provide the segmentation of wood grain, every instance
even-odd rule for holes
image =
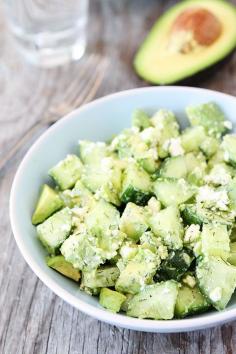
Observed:
[[[86,55],[81,61],[50,70],[44,70],[32,67],[26,63],[17,53],[6,29],[2,9],[0,8],[0,107],[0,232],[0,354],[68,354],[168,354],[185,353],[194,354],[236,353],[236,322],[208,330],[178,334],[152,334],[125,330],[99,322],[81,313],[64,302],[43,285],[25,263],[17,248],[11,231],[8,213],[10,188],[17,166],[25,153],[39,135],[58,119],[75,108],[95,98],[120,90],[148,85],[136,77],[132,69],[132,58],[139,44],[159,14],[177,1],[166,0],[160,1],[152,0],[91,0],[88,33],[89,44]],[[236,95],[236,53],[213,70],[186,82],[187,85],[204,87],[218,90]]]

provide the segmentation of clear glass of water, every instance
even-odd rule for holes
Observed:
[[[17,46],[24,56],[32,63],[40,66],[49,67],[60,65],[71,60],[76,60],[82,57],[84,53],[86,44],[86,27],[88,11],[88,0],[4,0],[6,12],[7,21],[16,41]]]

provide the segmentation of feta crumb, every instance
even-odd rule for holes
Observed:
[[[211,300],[215,302],[220,300],[222,296],[222,288],[218,287],[215,288],[215,289],[210,292],[209,296]]]
[[[205,181],[208,183],[211,183],[217,185],[226,185],[230,182],[231,178],[231,175],[227,172],[223,166],[215,166],[218,168],[213,169],[211,173],[205,177]]]
[[[196,285],[196,280],[194,276],[188,275],[187,275],[182,281],[191,288],[194,288]]]
[[[214,210],[214,208],[224,211],[227,211],[229,203],[229,200],[228,195],[226,190],[221,190],[217,191],[213,189],[208,186],[204,186],[199,188],[198,194],[196,200],[197,198],[197,203],[203,203],[205,207]]]
[[[140,136],[141,140],[148,144],[150,146],[155,147],[157,145],[158,141],[157,133],[155,128],[154,127],[150,127],[145,129],[140,133]]]
[[[230,130],[232,129],[232,122],[228,121],[225,121],[224,123],[224,127]]]
[[[181,144],[181,142],[180,138],[172,138],[168,140],[163,144],[163,149],[169,152],[172,157],[177,156],[183,155],[184,154],[184,150]]]
[[[184,236],[184,242],[189,243],[191,243],[197,240],[199,240],[198,239],[200,235],[200,225],[191,224],[187,229]]]

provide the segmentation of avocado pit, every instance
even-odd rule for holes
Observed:
[[[197,49],[198,48],[203,46],[206,47],[210,46],[218,39],[222,32],[222,25],[218,18],[211,12],[209,10],[201,8],[190,8],[180,13],[180,14],[175,20],[172,26],[171,31],[169,47],[171,49],[186,54]]]

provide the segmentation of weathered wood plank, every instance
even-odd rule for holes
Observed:
[[[86,56],[79,62],[51,70],[43,70],[29,66],[17,55],[6,31],[2,13],[0,8],[0,104],[1,108],[0,123],[0,238],[1,242],[0,253],[0,354],[41,354],[46,353],[55,354],[142,354],[211,353],[216,354],[236,352],[236,322],[213,329],[182,334],[156,334],[136,332],[122,329],[99,322],[81,313],[62,301],[41,283],[25,263],[16,246],[11,232],[8,214],[8,202],[11,184],[18,164],[21,159],[38,135],[59,118],[76,107],[95,98],[120,90],[147,85],[137,77],[132,70],[132,59],[136,49],[157,16],[176,1],[170,0],[163,1],[149,0],[92,0],[90,8],[90,18],[88,32],[89,44]],[[190,80],[186,84],[221,90],[232,94],[236,94],[236,54],[234,54],[214,71],[205,73],[201,78]]]

